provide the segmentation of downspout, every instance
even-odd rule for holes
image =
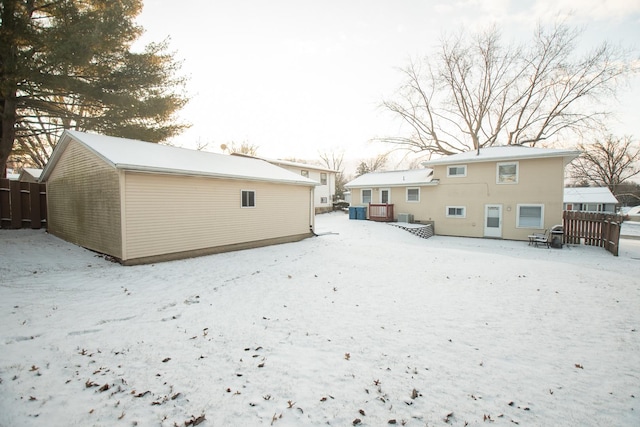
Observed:
[[[310,187],[309,210],[309,229],[311,234],[316,237],[319,236],[315,233],[314,229],[315,221],[315,214],[314,201],[315,193],[314,195],[315,187],[313,186]]]

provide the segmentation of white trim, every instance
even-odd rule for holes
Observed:
[[[457,218],[459,219],[466,218],[466,206],[446,206],[446,208],[445,213],[447,218]],[[451,209],[456,209],[456,210],[460,209],[462,212],[460,215],[456,214],[450,214],[449,210]]]
[[[361,191],[361,195],[360,200],[362,204],[369,203],[373,202],[372,201],[373,195],[373,190],[370,188],[362,188]],[[369,201],[367,202],[364,201],[364,196],[363,192],[365,191],[369,191],[370,195],[369,196]]]
[[[509,162],[496,162],[496,184],[502,184],[507,185],[514,184],[518,184],[519,180],[519,161],[511,161]],[[500,176],[500,166],[508,166],[510,165],[515,165],[516,170],[515,171],[515,176],[514,180],[507,180],[501,181]]]
[[[240,199],[241,199],[240,207],[244,209],[245,208],[255,208],[256,206],[256,190],[243,189],[241,190],[240,191],[241,195]],[[244,199],[243,195],[245,192],[249,193],[253,193],[253,205],[250,205],[244,206]],[[248,203],[251,200],[247,200]]]
[[[544,204],[538,204],[532,203],[530,204],[517,204],[516,217],[516,228],[537,229],[544,229]],[[520,211],[522,207],[540,207],[540,223],[533,225],[520,225]]]
[[[503,208],[502,204],[486,204],[484,210],[484,222],[483,233],[484,237],[495,238],[502,238],[502,227],[503,217],[502,208]],[[490,213],[495,210],[497,212],[497,216],[490,216]],[[490,223],[490,219],[497,219],[497,223]]]
[[[455,178],[466,177],[467,175],[467,165],[465,164],[460,164],[456,165],[448,165],[447,168],[447,177],[450,178]],[[457,168],[455,169],[461,168],[463,169],[463,173],[459,174],[450,174],[450,169],[453,168]]]
[[[391,202],[391,189],[389,188],[380,188],[379,191],[379,203],[383,204],[384,203],[390,204]],[[383,202],[382,198],[383,192],[387,191],[387,201],[385,202]]]
[[[407,187],[406,190],[405,194],[406,196],[406,202],[411,203],[418,203],[420,202],[421,194],[420,187]],[[417,200],[410,200],[409,197],[409,191],[411,190],[417,190],[418,192],[418,196]]]

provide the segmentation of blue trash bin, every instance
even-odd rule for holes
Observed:
[[[366,220],[366,216],[367,216],[366,212],[367,208],[366,206],[362,206],[360,207],[356,207],[356,219],[361,220]]]
[[[349,209],[349,219],[357,219],[357,214],[356,207],[350,206]]]

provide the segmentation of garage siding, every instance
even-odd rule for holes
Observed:
[[[117,171],[84,146],[72,140],[67,146],[47,181],[48,227],[49,232],[63,239],[86,248],[121,258],[121,233],[119,179]]]
[[[222,179],[125,172],[125,212],[126,224],[125,233],[126,239],[123,256],[124,260],[191,251],[305,234],[309,233],[311,203],[310,198],[312,194],[309,187],[303,186]],[[255,190],[256,206],[252,208],[241,208],[241,190]]]

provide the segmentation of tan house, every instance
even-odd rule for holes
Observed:
[[[367,206],[367,217],[371,218],[374,213],[373,209],[384,207],[376,205],[393,205],[393,219],[403,222],[411,216],[415,217],[423,204],[427,188],[437,185],[438,181],[433,179],[433,169],[416,169],[412,170],[376,172],[361,175],[345,185],[351,190],[351,206]],[[427,219],[421,216],[417,218]]]
[[[576,151],[525,147],[520,146],[487,147],[477,151],[463,153],[423,162],[429,177],[422,182],[409,182],[405,186],[400,180],[396,180],[396,187],[383,180],[385,172],[369,178],[366,186],[360,186],[356,179],[346,185],[352,191],[352,205],[366,204],[368,195],[375,204],[380,200],[382,188],[399,188],[398,194],[406,193],[406,199],[399,208],[394,206],[395,217],[403,211],[412,215],[416,222],[433,222],[436,234],[456,236],[501,238],[526,241],[533,232],[542,232],[562,222],[564,187],[564,167],[580,154]],[[392,191],[390,204],[399,200]],[[381,181],[380,186],[375,182],[378,177]],[[409,197],[413,203],[408,203]]]
[[[47,183],[48,231],[63,239],[95,251],[110,255],[126,265],[149,263],[300,240],[313,235],[314,219],[314,181],[287,171],[262,160],[217,154],[113,137],[65,130],[39,180]]]

